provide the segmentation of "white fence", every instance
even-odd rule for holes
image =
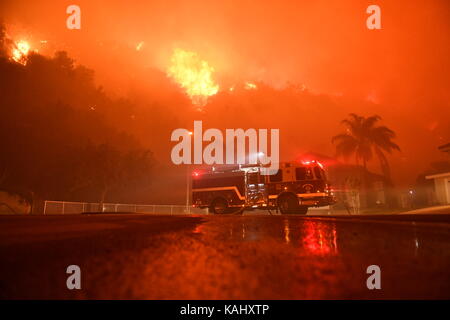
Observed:
[[[99,203],[76,202],[58,201],[45,201],[44,206],[44,215],[78,214],[92,212],[108,212],[106,213],[123,212],[143,213],[152,214],[166,214],[170,215],[185,214],[209,214],[207,209],[194,208],[190,206],[176,205],[151,205],[129,204],[122,204],[104,203],[102,209]]]

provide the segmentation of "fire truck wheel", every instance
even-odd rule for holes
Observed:
[[[299,207],[298,202],[295,196],[291,195],[287,194],[289,195],[284,195],[279,198],[278,202],[278,206],[282,214],[291,214],[296,213]]]
[[[212,204],[210,209],[212,213],[217,214],[223,214],[227,213],[228,207],[227,201],[225,199],[219,198],[215,200],[214,200]]]
[[[296,211],[296,213],[306,215],[308,211],[308,206],[301,205],[301,207],[300,205]]]

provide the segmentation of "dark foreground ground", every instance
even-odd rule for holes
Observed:
[[[0,298],[113,299],[321,299],[396,298],[450,298],[450,215],[416,215],[355,217],[273,216],[252,215],[238,216],[166,216],[118,214],[112,215],[35,216],[0,216]],[[70,291],[66,286],[66,267],[74,264],[80,266],[82,289]],[[369,290],[366,285],[368,265],[378,265],[381,269],[381,290]]]

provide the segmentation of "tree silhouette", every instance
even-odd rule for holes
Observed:
[[[391,182],[390,168],[385,153],[391,153],[395,150],[400,151],[400,147],[392,141],[396,135],[392,130],[385,126],[378,126],[377,124],[382,118],[377,115],[366,117],[351,113],[348,118],[343,120],[342,123],[346,128],[346,132],[337,135],[332,138],[332,143],[336,145],[336,155],[348,158],[354,154],[357,165],[361,160],[365,169],[367,168],[367,162],[371,160],[374,154],[378,157],[383,175]]]
[[[6,36],[6,32],[4,23],[0,20],[0,58],[5,58],[6,56]]]
[[[79,164],[77,165],[76,182],[71,191],[79,189],[88,189],[97,195],[100,206],[102,208],[109,192],[115,189],[132,188],[147,179],[148,181],[149,174],[153,167],[154,162],[152,153],[148,150],[132,150],[127,152],[123,152],[112,146],[105,144],[87,146],[79,155]]]
[[[36,53],[30,53],[25,66],[10,59],[4,28],[0,25],[0,189],[16,194],[26,195],[32,205],[37,204],[41,207],[42,200],[95,201],[101,200],[108,196],[112,200],[120,199],[124,201],[148,201],[147,197],[136,197],[132,189],[147,190],[150,186],[150,169],[153,163],[153,158],[150,152],[140,144],[138,140],[115,124],[111,119],[119,119],[123,126],[129,125],[130,112],[134,109],[134,104],[124,99],[114,99],[109,97],[95,84],[93,71],[77,64],[64,52],[57,52],[54,57],[46,57]],[[36,213],[42,210],[36,206]]]

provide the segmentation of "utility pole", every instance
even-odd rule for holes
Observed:
[[[186,213],[190,213],[189,199],[190,197],[190,167],[187,163],[186,168],[187,168],[186,171]]]
[[[190,165],[188,164],[186,164],[186,202],[186,213],[190,213],[189,198],[190,200],[190,180],[191,176],[190,169]],[[193,135],[193,131],[189,131],[189,135]]]

